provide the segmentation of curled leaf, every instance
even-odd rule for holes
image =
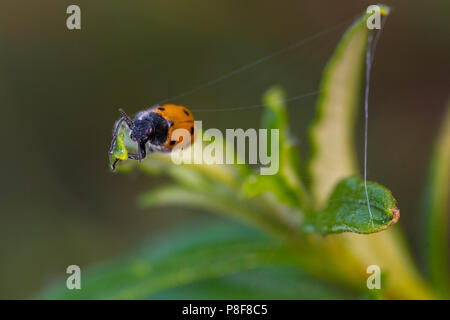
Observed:
[[[365,14],[356,21],[347,31],[340,42],[332,57],[325,68],[320,87],[320,94],[317,104],[317,113],[314,121],[310,129],[311,154],[308,165],[308,170],[311,177],[310,187],[313,197],[317,203],[317,208],[322,208],[337,182],[344,178],[358,173],[356,154],[354,142],[354,130],[358,112],[364,64],[370,31],[367,27],[366,22],[369,15]],[[380,5],[381,15],[386,15],[390,12],[388,7]]]
[[[127,160],[128,158],[128,152],[125,146],[124,139],[124,133],[120,132],[116,140],[113,151],[110,156],[110,165],[112,165],[116,159],[119,160]]]

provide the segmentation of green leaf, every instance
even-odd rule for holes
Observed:
[[[124,141],[124,134],[122,130],[121,130],[116,140],[116,142],[112,153],[110,156],[110,166],[116,159],[123,160],[127,160],[128,158],[128,154]]]
[[[311,218],[304,226],[306,232],[317,232],[324,235],[334,233],[351,232],[367,234],[381,231],[386,229],[398,220],[400,214],[395,205],[395,200],[389,190],[375,183],[369,182],[367,185],[367,189],[370,200],[370,212],[367,204],[364,183],[360,178],[352,177],[343,180],[336,186],[329,199],[326,208]],[[369,216],[371,211],[372,219]]]
[[[245,196],[250,197],[256,197],[261,195],[266,192],[270,192],[274,194],[279,202],[289,206],[293,206],[297,207],[300,205],[297,197],[295,192],[288,188],[283,180],[279,176],[265,175],[259,175],[255,173],[255,174],[249,176],[244,182],[242,186],[242,190]]]
[[[333,299],[356,298],[360,296],[350,291],[339,288],[318,280],[307,275],[296,267],[288,266],[278,266],[269,268],[260,268],[248,271],[241,272],[220,278],[203,281],[175,288],[149,296],[150,299],[186,299],[193,300],[230,299],[260,300],[271,299],[283,300],[302,299]]]
[[[325,69],[320,86],[320,94],[317,105],[317,115],[310,129],[311,155],[308,165],[309,174],[312,177],[310,187],[318,208],[323,207],[330,193],[337,182],[346,177],[357,174],[357,166],[354,142],[354,130],[361,89],[361,83],[368,40],[369,31],[366,25],[367,13],[352,25],[346,32]],[[388,7],[381,6],[383,15],[387,15]]]
[[[147,208],[157,206],[177,206],[187,208],[203,209],[209,212],[218,213],[246,223],[250,225],[274,234],[288,234],[288,231],[294,232],[298,225],[295,221],[290,221],[284,216],[280,216],[274,215],[274,211],[269,209],[265,201],[254,201],[239,197],[233,190],[211,185],[208,189],[197,190],[181,186],[165,186],[150,190],[139,197],[139,204],[143,207]]]
[[[263,127],[268,129],[268,153],[277,152],[279,158],[276,167],[278,167],[278,172],[273,175],[260,175],[259,172],[249,176],[243,185],[244,194],[254,197],[265,192],[272,192],[277,198],[281,202],[287,205],[307,209],[309,205],[307,193],[300,178],[300,159],[298,150],[294,145],[290,137],[288,121],[288,115],[284,101],[286,100],[284,91],[279,87],[273,87],[264,94],[263,100],[265,107],[263,118]],[[270,132],[274,129],[279,130],[279,140],[278,149],[270,145]]]
[[[169,187],[164,186],[150,191],[140,196],[139,201],[142,206],[149,207],[166,205],[171,206],[178,206],[203,209],[213,213],[219,213],[247,223],[269,232],[279,234],[286,234],[297,231],[299,225],[298,216],[298,212],[292,212],[286,213],[286,209],[268,205],[269,199],[248,199],[242,195],[242,187],[243,179],[249,175],[248,169],[242,166],[213,164],[209,165],[201,164],[183,164],[177,165],[172,162],[170,154],[156,153],[150,155],[140,164],[130,161],[123,164],[121,169],[127,169],[136,166],[144,172],[152,175],[165,174],[170,176],[177,184]],[[184,150],[188,152],[195,152],[195,150]],[[194,143],[201,143],[200,140]]]
[[[448,248],[447,246],[448,240],[450,205],[449,199],[450,195],[450,104],[449,102],[436,143],[434,153],[431,160],[428,186],[426,192],[424,214],[428,221],[427,226],[429,269],[433,283],[440,291],[448,296],[450,291],[449,263]]]
[[[188,232],[177,231],[161,241],[153,241],[145,246],[139,251],[129,256],[90,270],[84,271],[82,279],[82,290],[67,290],[64,278],[43,292],[39,298],[50,299],[142,299],[150,297],[156,293],[197,282],[223,277],[248,270],[279,266],[294,266],[296,259],[278,242],[267,238],[256,232],[238,225],[227,225],[213,226],[209,224],[203,224]]]
[[[354,135],[361,85],[362,76],[369,32],[366,27],[367,14],[364,13],[362,17],[353,24],[344,35],[337,49],[326,67],[321,84],[321,93],[318,101],[316,118],[310,130],[311,156],[308,162],[308,172],[311,179],[310,188],[316,209],[320,212],[327,204],[327,199],[338,181],[344,178],[357,175],[358,171],[354,143]],[[422,279],[409,254],[402,236],[395,227],[388,230],[368,236],[363,236],[353,233],[347,233],[334,236],[333,244],[341,247],[335,252],[339,263],[344,251],[351,256],[343,262],[352,260],[356,263],[347,262],[348,273],[352,273],[355,268],[355,263],[362,270],[375,261],[392,280],[385,289],[384,296],[393,298],[412,297],[427,299],[434,297],[427,285]],[[381,6],[383,16],[388,14],[388,8]]]
[[[136,167],[148,174],[153,175],[167,174],[182,184],[189,184],[189,179],[192,174],[198,175],[198,178],[206,179],[217,184],[225,185],[239,189],[240,185],[240,178],[247,175],[247,169],[245,165],[237,164],[233,165],[221,164],[176,164],[172,161],[170,153],[155,152],[148,155],[140,164],[136,161],[132,161],[122,164],[122,167]],[[192,153],[194,159],[197,155],[196,152],[201,153],[202,149],[191,146],[182,152]],[[125,136],[125,145],[128,150],[134,150],[136,144]],[[202,144],[202,132],[198,131],[194,144]],[[187,178],[185,182],[185,177]]]
[[[263,97],[263,101],[265,108],[262,122],[264,128],[271,129],[280,129],[280,137],[283,141],[289,138],[289,134],[288,115],[285,104],[286,95],[284,91],[281,87],[275,86],[266,91]]]

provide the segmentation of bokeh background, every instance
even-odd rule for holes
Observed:
[[[171,208],[151,212],[139,209],[134,201],[138,193],[164,181],[162,177],[149,179],[136,172],[126,175],[112,174],[107,167],[107,155],[113,122],[118,118],[117,110],[120,106],[132,114],[159,101],[179,94],[323,30],[335,27],[331,32],[224,81],[173,102],[197,108],[224,108],[259,104],[263,92],[273,84],[284,85],[290,97],[316,90],[325,64],[346,26],[338,25],[359,15],[373,1],[291,0],[275,1],[204,0],[98,1],[43,1],[2,0],[0,7],[0,86],[2,125],[1,143],[0,242],[0,298],[30,298],[52,279],[64,276],[67,265],[76,264],[84,268],[117,256],[138,245],[147,237],[162,233],[172,225],[211,218],[211,214]],[[421,232],[420,199],[433,140],[449,92],[450,78],[450,50],[449,1],[386,1],[392,11],[378,45],[373,72],[370,104],[369,179],[382,183],[393,191],[402,213],[400,220],[418,264],[423,264],[417,235]],[[261,109],[238,112],[212,112],[195,114],[207,127],[228,128],[258,128]],[[289,104],[291,127],[305,158],[308,146],[305,132],[314,114],[316,95]],[[82,14],[82,31],[69,31],[66,27],[66,7],[71,4],[80,5]]]

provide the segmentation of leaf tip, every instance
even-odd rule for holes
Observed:
[[[378,5],[380,8],[380,14],[384,16],[385,16],[389,15],[391,10],[389,6],[382,4],[378,4]]]
[[[393,208],[392,211],[393,217],[391,221],[389,222],[387,227],[389,228],[391,225],[397,223],[400,217],[400,210],[397,208]]]
[[[282,108],[285,98],[286,93],[285,93],[284,89],[280,86],[273,86],[266,91],[263,97],[263,104],[270,109],[277,110],[281,108]]]

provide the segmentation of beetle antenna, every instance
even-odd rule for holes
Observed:
[[[130,129],[132,129],[134,125],[132,120],[131,119],[121,107],[118,111],[122,114],[122,116]]]

